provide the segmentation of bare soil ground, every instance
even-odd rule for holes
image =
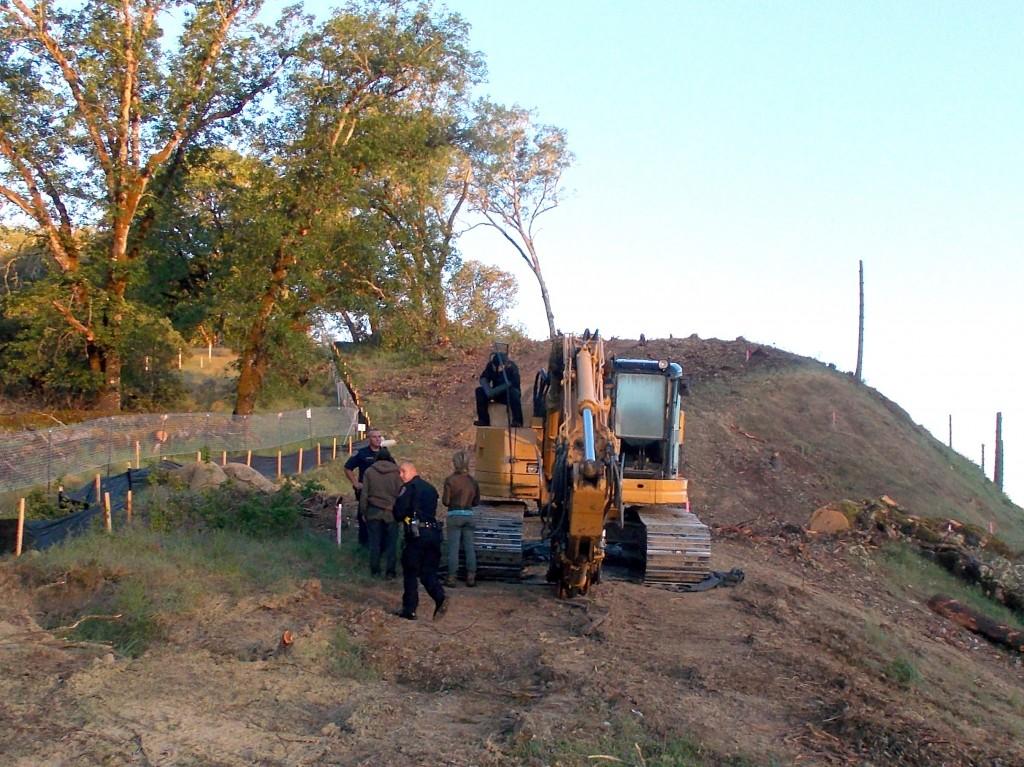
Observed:
[[[684,339],[648,343],[611,342],[621,355],[681,357],[693,378],[687,459],[697,513],[714,527],[713,568],[745,570],[741,586],[688,595],[609,579],[585,598],[559,602],[543,584],[494,582],[456,589],[445,621],[410,621],[391,616],[401,597],[399,582],[308,580],[280,593],[223,595],[137,658],[118,657],[99,644],[69,642],[40,627],[120,576],[103,569],[69,573],[56,582],[41,582],[29,562],[0,564],[0,752],[10,765],[582,765],[623,763],[637,765],[1024,765],[1024,672],[1019,655],[995,649],[928,611],[923,596],[893,585],[873,552],[855,539],[810,539],[790,527],[846,486],[875,492],[851,465],[884,463],[892,445],[872,443],[874,430],[911,444],[915,428],[882,402],[875,411],[840,396],[843,377],[794,356],[748,344]],[[420,369],[390,368],[361,380],[362,395],[402,457],[414,457],[432,482],[444,478],[450,452],[472,441],[472,392],[483,356],[457,355]],[[546,359],[546,348],[538,345],[516,351],[524,379]],[[760,386],[774,411],[761,415],[749,393]],[[877,479],[878,486],[903,481],[899,465]],[[816,404],[819,396],[836,403],[836,418]],[[850,443],[860,447],[843,462],[835,458]],[[996,513],[986,498],[974,499],[984,514]],[[286,629],[296,636],[289,649],[278,642]],[[792,385],[792,401],[774,392]],[[821,382],[839,379],[835,392]]]

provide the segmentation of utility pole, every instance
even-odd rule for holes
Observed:
[[[985,443],[981,443],[981,470],[984,476],[985,472]]]
[[[951,413],[948,417],[948,445],[951,450],[953,447],[953,428],[952,424],[953,422]]]
[[[863,260],[859,260],[859,321],[858,344],[857,359],[855,375],[857,381],[862,383],[863,363],[864,320],[864,275]]]
[[[996,418],[995,452],[994,463],[994,476],[993,480],[997,487],[1001,490],[1003,489],[1003,452],[1002,429],[1002,413],[997,411]]]

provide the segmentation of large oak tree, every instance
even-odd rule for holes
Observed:
[[[37,295],[36,309],[53,312],[56,320],[77,334],[99,392],[98,405],[105,409],[120,409],[122,365],[130,335],[125,326],[132,314],[146,313],[145,307],[129,305],[129,287],[144,266],[145,253],[141,246],[162,190],[153,188],[158,172],[169,180],[189,145],[215,134],[271,86],[290,52],[286,22],[295,12],[287,12],[275,30],[255,22],[262,3],[252,0],[92,0],[83,4],[1,0],[0,5],[0,199],[38,227],[59,278]],[[172,27],[181,31],[174,40],[164,32]]]

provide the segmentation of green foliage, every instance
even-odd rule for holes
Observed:
[[[132,301],[132,287],[147,270],[143,238],[168,185],[153,186],[154,169],[173,174],[188,146],[216,137],[216,129],[239,114],[274,83],[289,46],[289,19],[298,13],[288,9],[275,30],[256,23],[241,0],[224,5],[218,1],[130,0],[113,13],[107,3],[57,3],[43,11],[26,4],[5,4],[0,19],[0,117],[5,149],[0,175],[6,201],[34,222],[46,247],[54,275],[38,308],[46,310],[46,331],[56,330],[57,338],[45,338],[48,357],[74,339],[80,352],[88,353],[91,378],[74,382],[82,390],[87,383],[99,389],[104,405],[120,406],[121,359],[134,315],[145,315],[144,304]],[[181,18],[180,39],[171,40],[160,20],[166,12]],[[57,384],[62,377],[46,376],[44,384]],[[21,348],[22,359],[29,360],[31,345]]]
[[[72,637],[83,640],[110,643],[122,654],[132,657],[140,656],[151,643],[161,638],[164,632],[159,622],[157,608],[143,583],[133,579],[116,583],[112,596],[98,603],[94,603],[90,608],[104,610],[121,617],[113,620],[97,619],[87,619],[74,630]]]
[[[531,193],[558,176],[568,159],[560,131],[539,125],[522,134],[522,110],[487,109],[476,131],[469,89],[483,76],[483,58],[470,48],[465,20],[429,2],[375,0],[344,6],[318,27],[289,7],[272,29],[243,11],[224,26],[217,20],[235,4],[131,0],[115,15],[103,4],[55,3],[40,27],[17,5],[0,17],[0,115],[0,128],[11,137],[10,155],[0,170],[8,201],[35,222],[33,229],[0,238],[0,263],[30,242],[36,256],[19,260],[13,292],[0,293],[0,345],[5,383],[16,392],[45,392],[48,398],[140,409],[167,408],[183,398],[173,363],[184,338],[214,335],[239,354],[237,411],[242,413],[295,392],[319,361],[310,334],[343,319],[361,339],[365,327],[388,349],[420,349],[472,342],[496,330],[515,293],[508,276],[479,267],[461,273],[457,242],[475,176],[494,182],[518,135],[528,137]],[[141,23],[148,11],[184,18],[176,41],[158,24]],[[133,22],[134,35],[125,35],[122,15]],[[46,191],[33,205],[33,187]]]
[[[497,230],[534,272],[541,290],[551,337],[556,335],[553,313],[535,241],[537,217],[557,207],[563,194],[562,175],[574,159],[568,147],[565,131],[554,126],[537,123],[531,111],[517,107],[508,108],[482,99],[477,105],[475,121],[471,129],[473,162],[476,170],[470,199],[473,210],[482,216],[486,224]]]
[[[452,316],[453,340],[468,345],[478,345],[502,334],[506,324],[507,312],[516,304],[518,287],[514,276],[495,267],[472,260],[464,263],[452,277],[447,286],[449,307]]]
[[[154,488],[140,504],[140,509],[154,529],[165,532],[180,529],[209,529],[233,531],[256,537],[274,537],[286,534],[297,529],[300,517],[299,502],[303,494],[290,483],[270,494],[245,491],[231,483],[196,493]],[[309,492],[305,486],[301,492]]]
[[[341,677],[363,681],[370,681],[376,679],[377,675],[373,668],[367,664],[367,660],[363,646],[353,641],[350,635],[344,626],[340,625],[335,628],[331,638],[328,649],[328,666],[333,674]]]
[[[939,565],[924,558],[907,544],[894,542],[883,548],[878,557],[882,571],[896,586],[909,592],[912,598],[924,602],[936,593],[946,594],[997,621],[1024,631],[1024,618],[1003,605],[987,597],[981,589],[962,580],[948,572]]]
[[[894,659],[884,666],[883,670],[883,674],[901,688],[907,688],[918,682],[921,677],[919,672],[914,664],[905,658],[900,657]]]
[[[57,502],[57,498],[48,493],[42,488],[34,488],[25,496],[26,506],[26,519],[55,519],[66,515],[68,511],[60,508]]]

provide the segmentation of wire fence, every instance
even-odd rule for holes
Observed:
[[[97,473],[109,475],[122,473],[128,465],[137,468],[158,463],[162,458],[202,454],[217,461],[222,454],[264,450],[305,443],[312,445],[318,439],[335,437],[343,440],[356,434],[360,412],[343,386],[338,388],[339,406],[243,416],[212,413],[145,414],[108,417],[70,426],[0,435],[0,492],[50,485],[64,477]]]

